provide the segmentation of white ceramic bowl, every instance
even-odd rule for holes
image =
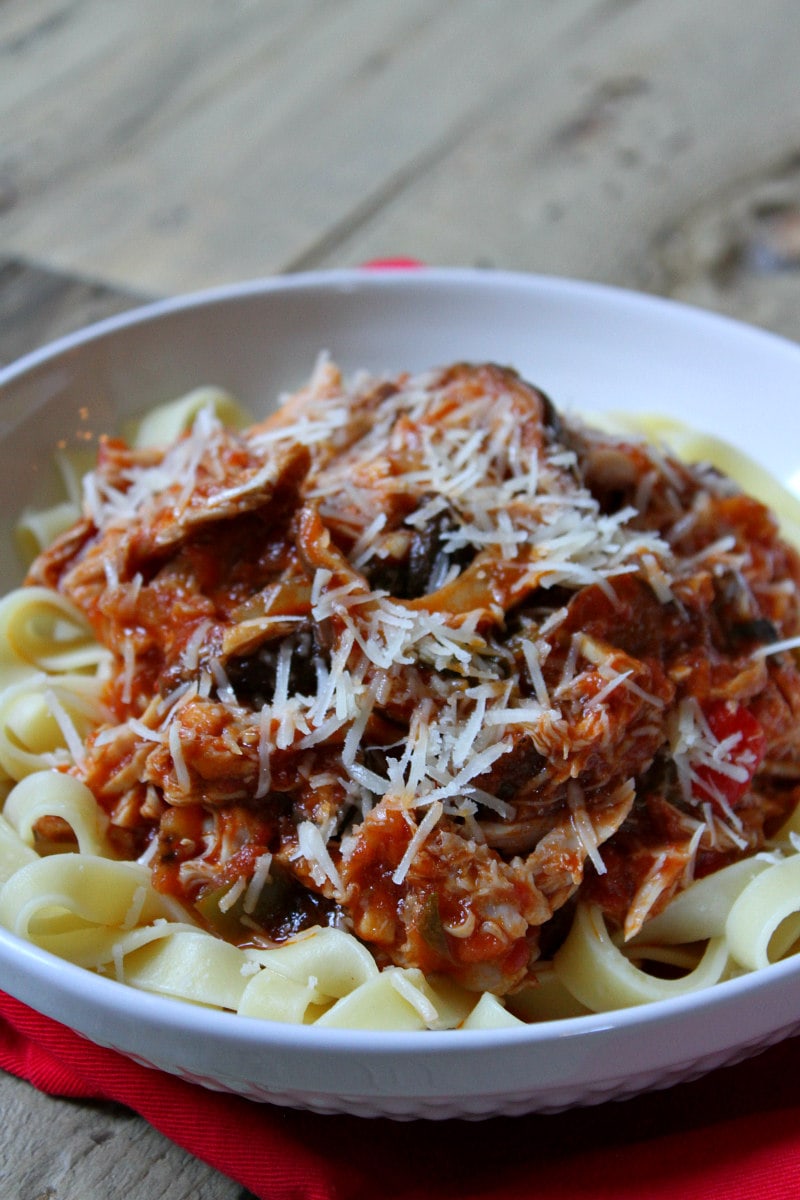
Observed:
[[[663,301],[580,283],[488,272],[423,270],[412,272],[340,272],[267,280],[148,306],[67,338],[0,372],[0,566],[4,590],[18,581],[19,568],[10,545],[14,517],[26,503],[57,498],[51,452],[60,439],[81,443],[118,426],[125,417],[205,382],[225,386],[256,412],[307,377],[319,350],[326,348],[345,369],[420,369],[461,359],[494,361],[515,366],[563,407],[588,411],[609,408],[669,412],[736,441],[782,477],[790,477],[800,457],[793,431],[800,391],[800,347],[739,324]],[[0,929],[0,987],[100,1044],[207,1086],[259,1099],[326,1112],[436,1118],[552,1111],[680,1082],[748,1054],[800,1029],[800,961],[789,961],[693,996],[619,1012],[511,1030],[396,1034],[289,1027],[212,1011],[136,991],[60,961]]]

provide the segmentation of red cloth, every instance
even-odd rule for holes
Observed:
[[[395,257],[374,259],[361,264],[362,269],[373,270],[405,270],[422,268],[425,264],[413,257]]]
[[[284,1110],[209,1091],[138,1065],[112,1051],[92,1046],[73,1033],[0,992],[0,1065],[52,1095],[117,1101],[136,1111],[166,1136],[266,1200],[446,1200],[689,1200],[760,1200],[795,1200],[800,1194],[800,1039],[790,1040],[752,1060],[691,1083],[627,1101],[550,1116],[490,1119],[482,1122],[395,1123]]]

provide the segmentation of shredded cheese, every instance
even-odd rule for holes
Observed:
[[[673,622],[688,619],[697,575],[709,592],[728,574],[755,605],[740,537],[703,531],[713,498],[730,490],[710,475],[688,476],[679,462],[644,442],[631,456],[567,421],[550,425],[545,399],[498,368],[454,369],[380,380],[363,375],[347,384],[324,356],[308,385],[271,418],[241,434],[226,430],[209,409],[200,410],[190,429],[169,447],[133,451],[111,442],[83,487],[83,511],[100,545],[98,613],[125,613],[116,642],[115,700],[129,713],[94,736],[91,754],[118,760],[110,785],[118,817],[139,811],[156,821],[165,794],[178,806],[196,797],[205,814],[202,839],[177,870],[182,886],[205,887],[248,841],[248,826],[275,802],[281,829],[257,832],[302,879],[347,910],[349,867],[374,815],[402,812],[409,840],[389,880],[401,892],[414,884],[419,856],[432,859],[447,838],[460,838],[471,865],[457,876],[474,904],[444,930],[462,943],[478,934],[503,946],[529,929],[518,907],[535,886],[520,874],[541,845],[558,859],[560,836],[579,880],[586,862],[604,876],[603,842],[615,832],[632,802],[606,805],[624,779],[663,764],[677,782],[687,844],[686,881],[701,847],[746,846],[747,830],[718,783],[750,778],[737,738],[716,739],[697,701],[680,697],[680,677],[613,646],[630,577]],[[186,563],[240,514],[265,536],[231,581],[199,582]],[[149,645],[142,613],[157,610],[151,580],[162,568],[187,572],[186,611],[168,649]],[[253,928],[275,858],[264,852],[226,889],[218,908],[242,910]],[[51,695],[49,707],[75,765],[84,753],[79,716]],[[645,915],[656,902],[668,863],[662,854],[639,884],[633,907]],[[754,650],[746,666],[756,678],[773,656],[800,648],[800,637],[784,637]],[[424,995],[398,975],[395,983],[429,1025],[436,1020]],[[792,603],[778,579],[758,584],[775,608]],[[591,588],[589,621],[573,620],[572,596]],[[147,762],[149,774],[124,793],[131,761]],[[142,695],[148,670],[157,678],[155,695]],[[223,816],[241,802],[240,824]],[[157,856],[153,838],[142,860]]]

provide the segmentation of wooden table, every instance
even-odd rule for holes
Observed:
[[[0,361],[7,361],[60,333],[147,298],[261,274],[355,264],[378,256],[411,255],[431,263],[511,268],[588,278],[668,295],[729,313],[797,338],[800,325],[800,5],[788,0],[478,0],[261,0],[6,0],[0,8]],[[50,1100],[7,1075],[0,1078],[0,1193],[26,1200],[75,1200],[97,1195],[153,1200],[234,1200],[242,1189],[173,1146],[135,1116],[116,1108]]]

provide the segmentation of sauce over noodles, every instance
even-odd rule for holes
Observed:
[[[237,946],[273,946],[319,925],[353,932],[378,962],[449,977],[469,990],[511,994],[562,944],[579,899],[630,940],[690,883],[758,851],[800,800],[800,676],[791,647],[800,634],[800,563],[767,509],[710,467],[691,467],[638,437],[604,434],[558,413],[545,395],[504,367],[458,364],[422,375],[348,382],[323,359],[308,385],[263,422],[236,433],[205,410],[177,442],[147,449],[108,438],[84,487],[83,516],[35,559],[27,583],[56,591],[82,612],[114,662],[102,695],[107,717],[88,733],[67,772],[87,785],[108,817],[108,839],[117,857],[147,862],[156,891],[176,897],[199,923]],[[59,816],[45,815],[33,827],[40,846],[69,846],[75,832]]]

